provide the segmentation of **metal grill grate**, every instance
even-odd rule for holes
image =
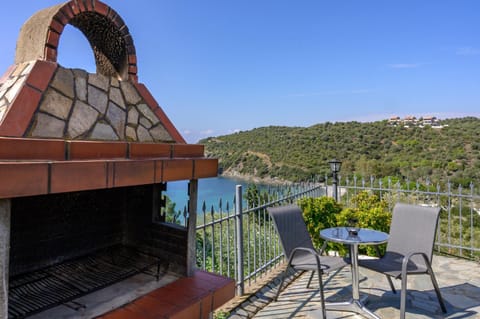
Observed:
[[[116,283],[141,272],[150,274],[159,278],[160,266],[160,261],[158,257],[148,255],[129,247],[123,246],[116,246],[97,253],[53,266],[43,270],[10,278],[9,289],[9,319],[23,318],[56,306],[67,303],[77,298]]]

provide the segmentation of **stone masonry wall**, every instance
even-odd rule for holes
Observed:
[[[62,138],[60,139],[176,143],[186,142],[176,129],[145,86],[138,82],[136,52],[132,37],[122,18],[112,8],[98,0],[72,0],[47,8],[36,13],[22,26],[17,43],[15,62],[0,79],[0,136],[13,137]],[[77,28],[86,36],[92,48],[97,66],[97,74],[90,74],[82,70],[62,68],[57,62],[57,50],[64,27],[69,24]]]
[[[67,69],[59,66],[55,74],[41,97],[39,106],[24,137],[55,138],[90,140],[95,140],[151,142],[175,142],[159,119],[130,81],[121,81],[114,77],[110,77],[100,74],[91,74],[79,69]],[[3,83],[0,82],[0,123],[20,88],[24,85],[26,77],[31,70],[34,62],[20,64],[7,76]]]

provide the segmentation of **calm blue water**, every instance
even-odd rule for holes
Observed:
[[[234,202],[233,202],[236,190],[236,185],[242,185],[242,191],[245,192],[249,183],[242,180],[222,177],[199,179],[198,194],[198,204],[197,211],[200,213],[204,201],[209,212],[213,205],[215,211],[217,211],[219,207],[219,202],[222,198],[222,207],[225,212],[226,208],[226,203],[229,203],[230,211],[234,206]],[[180,181],[176,182],[169,182],[167,185],[167,189],[166,194],[172,201],[176,203],[176,210],[182,210],[187,204],[188,198],[187,194],[188,190],[188,181]],[[270,187],[267,185],[256,184],[259,189]]]

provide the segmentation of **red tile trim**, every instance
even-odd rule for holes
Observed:
[[[137,71],[137,66],[135,65],[130,64],[128,68],[128,73],[131,74],[136,74],[138,70]]]
[[[137,63],[137,58],[135,54],[132,54],[128,56],[128,62],[129,64],[133,64],[136,65]]]
[[[95,318],[96,319],[145,319],[145,317],[138,316],[138,314],[134,311],[124,308],[122,308],[115,311]]]
[[[96,12],[104,16],[107,16],[108,14],[109,7],[105,4],[99,1],[95,1],[94,9],[95,11]]]
[[[162,181],[164,182],[168,181],[185,180],[189,180],[193,178],[193,160],[165,160],[163,165],[163,176]]]
[[[71,3],[73,1],[69,1],[71,2],[65,4],[60,10],[60,12],[62,12],[68,20],[72,19],[75,16],[73,10],[72,12]]]
[[[138,76],[135,74],[129,74],[129,75],[128,79],[134,83],[138,83]]]
[[[107,188],[111,188],[115,187],[114,183],[115,177],[115,163],[113,162],[108,162],[106,163],[107,167],[107,174],[106,178]]]
[[[65,160],[65,143],[61,140],[48,140],[24,138],[6,138],[0,137],[0,160]]]
[[[56,14],[53,18],[54,20],[58,20],[61,24],[66,25],[69,23],[69,18],[61,11],[60,11],[56,13]]]
[[[127,158],[127,152],[128,144],[124,142],[106,142],[84,141],[68,141],[67,144],[68,159],[72,160],[89,159],[110,159],[119,158],[123,159]]]
[[[69,192],[87,190],[102,189],[107,187],[107,180],[106,176],[107,172],[107,164],[103,161],[94,161],[90,162],[80,161],[57,162],[51,164],[50,193],[56,193]]]
[[[186,158],[184,157],[204,157],[204,145],[196,144],[174,144],[173,147],[173,155],[171,155],[175,158],[180,157]]]
[[[125,26],[125,22],[124,21],[118,13],[112,9],[111,8],[110,14],[112,22],[116,25],[119,30],[122,29],[123,26]],[[127,31],[128,33],[128,28]]]
[[[56,48],[45,47],[45,55],[44,53],[45,59],[46,61],[55,62],[57,61],[57,56],[58,56]]]
[[[165,286],[150,293],[149,296],[160,300],[170,300],[170,302],[175,301],[178,306],[187,306],[194,301],[200,300],[206,296],[212,293],[213,289],[207,289],[206,287],[192,286],[190,284],[192,280],[192,277],[186,277],[175,281]]]
[[[190,279],[189,285],[193,287],[208,289],[210,291],[216,290],[220,287],[228,286],[233,280],[229,278],[212,273],[200,270],[196,270],[193,277],[189,277]]]
[[[57,48],[58,46],[60,35],[60,34],[52,30],[49,30],[47,36],[47,40],[46,44],[54,48]]]
[[[130,51],[132,50],[128,48],[134,48],[133,44],[133,40],[132,36],[128,33],[123,36],[127,49],[127,53],[131,54],[135,53]],[[125,33],[126,32],[129,32],[128,28],[124,28]]]
[[[77,3],[75,2],[77,1],[70,1],[69,3],[69,7],[72,11],[75,16],[79,14],[80,13],[80,9]]]
[[[94,11],[94,9],[93,0],[86,0],[86,5],[87,11]]]
[[[46,90],[59,64],[46,61],[37,60],[29,74],[26,82],[31,86],[43,92]]]
[[[60,22],[54,17],[51,22],[50,25],[50,29],[53,30],[59,34],[61,34],[62,33],[65,26],[65,25]],[[58,45],[57,46],[58,48]]]
[[[9,198],[48,194],[48,163],[30,163],[0,162],[0,174],[2,182],[0,184],[0,198]]]
[[[84,4],[83,0],[81,0],[77,1],[77,2],[80,12],[84,12],[87,11],[86,5]]]
[[[127,318],[131,319],[140,318],[147,319],[151,318],[190,319],[194,318],[207,319],[209,314],[225,302],[234,297],[235,285],[234,280],[220,276],[211,274],[202,271],[198,271],[191,277],[185,277],[177,280],[144,296],[121,308],[113,311],[96,319],[122,319]]]
[[[201,303],[202,307],[201,312],[202,317],[200,318],[210,318],[209,315],[211,313],[216,309],[214,308],[213,307],[213,296],[212,294],[208,294],[208,295],[202,298]]]
[[[131,160],[123,159],[121,160],[87,160],[34,162],[30,161],[14,162],[10,160],[6,162],[0,162],[0,176],[3,180],[0,184],[0,198],[7,198],[40,195],[51,193],[68,192],[86,190],[150,184],[171,181],[193,179],[193,160]],[[42,168],[41,172],[37,171]]]
[[[155,161],[140,161],[130,160],[128,161],[116,161],[114,164],[114,187],[118,187],[149,184],[154,184],[155,171]]]
[[[125,309],[130,311],[134,314],[133,318],[144,319],[165,319],[169,318],[169,313],[174,313],[177,307],[173,304],[159,300],[154,299],[147,297],[141,299],[126,306]],[[114,316],[112,317],[107,317],[110,319],[118,319]]]
[[[147,88],[143,84],[139,83],[134,83],[137,90],[146,102],[147,105],[154,111],[157,116],[161,121],[163,125],[172,137],[177,143],[181,143],[186,144],[186,142],[174,126],[173,124],[155,100]]]
[[[218,308],[227,302],[235,296],[235,282],[231,281],[224,286],[214,291],[213,300],[213,309],[217,309]]]
[[[155,161],[155,178],[154,176],[155,183],[159,183],[163,182],[163,171],[164,161]]]
[[[38,106],[41,97],[41,93],[30,87],[24,85],[12,103],[9,110],[0,127],[0,136],[13,137],[23,137],[27,130],[32,119],[34,113]]]
[[[128,26],[127,28],[126,24],[124,24],[120,26],[119,29],[119,30],[122,35],[122,36],[126,36],[130,34],[129,31]]]
[[[218,176],[218,159],[197,159],[194,163],[194,178],[197,179],[203,178],[214,177]]]
[[[172,146],[173,145],[169,144],[143,143],[130,143],[130,158],[134,159],[145,158],[171,158]]]
[[[171,319],[184,319],[201,318],[202,309],[201,305],[201,301],[198,301],[176,312],[170,316],[168,317]]]
[[[133,41],[131,44],[127,44],[127,52],[129,55],[136,54],[136,50],[133,44]]]

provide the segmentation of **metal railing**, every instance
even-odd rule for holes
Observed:
[[[236,279],[238,295],[243,294],[244,284],[254,282],[263,276],[283,258],[280,244],[273,225],[266,211],[266,207],[296,202],[299,198],[306,197],[333,196],[333,188],[326,183],[321,185],[317,183],[303,184],[286,193],[278,192],[255,207],[242,208],[245,200],[241,187],[237,186],[236,201],[232,207],[227,203],[224,207],[220,201],[217,212],[213,208],[209,211],[203,206],[203,216],[198,216],[201,224],[197,226],[197,265],[203,269]],[[351,179],[339,180],[339,199],[345,207],[349,207],[351,198],[361,191],[375,192],[382,199],[388,202],[390,211],[396,202],[414,203],[424,205],[438,205],[442,207],[435,246],[436,252],[454,255],[459,257],[480,260],[480,195],[472,183],[468,189],[460,187],[455,188],[449,183],[443,186],[426,183],[395,182],[391,179],[360,179],[355,177]]]
[[[348,205],[350,198],[359,192],[367,190],[377,193],[380,198],[387,201],[391,211],[395,202],[401,202],[424,205],[440,206],[441,210],[435,246],[437,252],[480,261],[480,196],[478,188],[471,182],[467,189],[460,185],[454,187],[452,183],[448,182],[444,185],[430,183],[427,179],[424,183],[407,181],[401,182],[392,180],[392,178],[378,179],[371,177],[367,180],[354,177],[352,179],[346,178],[340,185],[340,192],[345,194],[341,200],[344,205]]]
[[[265,274],[280,261],[283,256],[277,235],[272,222],[266,210],[267,207],[291,203],[303,197],[318,197],[324,194],[324,185],[313,184],[300,184],[277,189],[268,195],[265,200],[254,207],[249,207],[241,186],[237,186],[234,209],[227,203],[225,208],[220,200],[218,212],[212,208],[208,212],[204,204],[202,210],[203,216],[198,217],[202,224],[197,226],[197,265],[203,269],[236,279],[239,295],[243,294],[244,283],[252,283]],[[246,209],[241,208],[247,203]]]

